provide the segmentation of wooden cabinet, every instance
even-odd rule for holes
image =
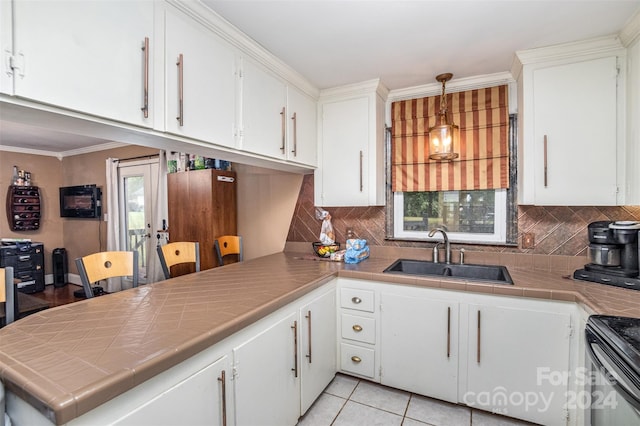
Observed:
[[[242,150],[271,157],[315,166],[317,146],[316,125],[316,104],[314,100],[248,58],[244,58],[242,69]]]
[[[387,92],[376,80],[354,87],[336,89],[322,93],[319,101],[320,119],[319,161],[315,174],[315,204],[319,206],[356,206],[385,205],[384,170],[384,104]]]
[[[508,306],[505,299],[495,298],[484,304],[468,304],[468,347],[466,361],[463,365],[466,369],[466,385],[461,402],[471,406],[546,425],[566,425],[568,416],[566,406],[570,393],[569,383],[574,380],[570,366],[572,324],[570,314],[560,306],[545,306],[544,302],[530,303],[531,308]],[[558,376],[566,379],[558,381]]]
[[[561,55],[554,56],[553,60],[529,58],[525,52],[518,52],[524,62],[519,79],[520,140],[518,153],[519,203],[524,204],[549,205],[608,205],[625,204],[625,157],[624,106],[625,56],[614,40],[611,46],[603,46],[598,54],[575,52],[565,52],[565,58]]]
[[[300,336],[301,409],[300,414],[304,414],[335,376],[336,368],[336,295],[335,289],[332,285],[330,289],[302,306],[299,313]]]
[[[235,147],[237,93],[236,52],[230,45],[200,23],[167,5],[166,7],[165,30],[166,44],[165,48],[166,99],[165,124],[167,132],[228,147]]]
[[[2,91],[18,97],[135,125],[149,127],[153,125],[153,111],[149,110],[146,118],[143,109],[145,102],[145,80],[149,102],[152,105],[153,95],[149,88],[153,85],[153,62],[152,48],[143,49],[147,39],[150,47],[157,42],[154,32],[154,1],[117,2],[102,0],[86,2],[60,2],[16,0],[12,2],[2,2],[2,22],[7,21],[5,11],[8,7],[4,3],[12,3],[12,27],[13,49],[5,38],[7,30],[3,28],[3,63],[9,63],[10,82],[3,81]]]
[[[169,241],[196,241],[200,243],[201,270],[218,266],[214,253],[214,239],[222,235],[237,235],[237,217],[236,176],[235,172],[210,169],[171,173],[167,175],[168,201],[168,217]],[[177,265],[171,268],[177,268],[176,273],[190,272],[191,265]]]
[[[380,297],[382,309],[381,314],[381,336],[380,351],[382,372],[381,377],[382,384],[454,403],[458,403],[458,303],[452,300],[444,300],[437,292],[426,289],[403,289],[402,294],[383,291]]]

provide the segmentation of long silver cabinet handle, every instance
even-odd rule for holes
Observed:
[[[364,151],[360,150],[359,155],[359,161],[360,181],[360,192],[364,191],[363,190],[363,152]]]
[[[178,86],[179,108],[178,117],[175,118],[179,121],[179,126],[183,126],[184,122],[183,107],[184,100],[183,81],[184,83],[183,73],[184,69],[183,54],[179,54],[179,56],[176,64],[178,68]]]
[[[285,150],[285,146],[286,126],[286,112],[285,107],[282,107],[282,109],[280,113],[281,117],[281,145],[280,149],[284,155]]]
[[[447,358],[450,358],[451,340],[451,307],[448,307],[447,310]]]
[[[149,38],[145,36],[144,43],[142,50],[144,53],[144,61],[143,84],[144,85],[143,92],[143,105],[141,109],[143,113],[144,118],[148,118],[149,108]]]
[[[297,379],[298,375],[298,351],[297,344],[298,346],[297,335],[297,321],[294,321],[294,325],[290,327],[293,329],[294,339],[294,368],[290,369],[294,372],[294,375]]]
[[[217,380],[222,383],[221,384],[221,389],[222,411],[222,426],[226,426],[227,425],[227,421],[226,398],[226,377],[225,370],[221,370],[221,375]]]
[[[481,358],[481,314],[480,310],[478,310],[477,315],[477,362],[479,365]]]
[[[293,148],[291,152],[294,154],[294,157],[297,156],[297,116],[296,112],[294,112],[291,118],[293,122]]]
[[[547,135],[544,135],[543,148],[543,165],[544,169],[543,173],[544,179],[544,187],[546,188],[548,185],[548,139]]]
[[[311,311],[309,310],[307,315],[304,317],[308,319],[308,353],[306,356],[310,365],[312,362],[312,324]]]

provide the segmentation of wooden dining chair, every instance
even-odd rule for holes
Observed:
[[[81,279],[86,297],[91,298],[100,293],[102,287],[92,287],[92,284],[105,279],[119,277],[132,277],[133,287],[138,287],[139,278],[138,263],[138,251],[107,251],[92,254],[79,258],[75,260]]]
[[[14,321],[18,318],[18,307],[16,289],[13,281],[14,277],[13,267],[6,267],[4,268],[0,268],[0,303],[5,302],[5,325],[6,325]]]
[[[230,255],[237,255],[238,262],[243,261],[243,255],[242,236],[234,236],[228,235],[226,236],[221,236],[215,239],[214,244],[216,254],[218,260],[219,266],[225,265],[223,261],[225,256]]]
[[[190,263],[194,263],[196,272],[200,272],[200,261],[199,242],[173,242],[162,246],[158,246],[157,249],[158,254],[165,277],[167,279],[171,278],[171,267],[178,264]]]

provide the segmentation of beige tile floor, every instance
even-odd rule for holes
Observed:
[[[452,404],[369,382],[345,375],[338,374],[298,423],[298,426],[417,426],[425,425],[441,426],[515,426],[530,425],[528,423],[459,405]]]

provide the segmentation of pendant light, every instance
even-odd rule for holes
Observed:
[[[442,91],[440,109],[436,121],[436,125],[428,129],[429,145],[429,158],[438,161],[450,161],[458,157],[460,155],[454,151],[454,145],[458,144],[459,127],[453,123],[449,123],[448,117],[447,104],[445,94],[445,83],[451,79],[454,74],[447,73],[436,76],[436,80],[442,83]]]

